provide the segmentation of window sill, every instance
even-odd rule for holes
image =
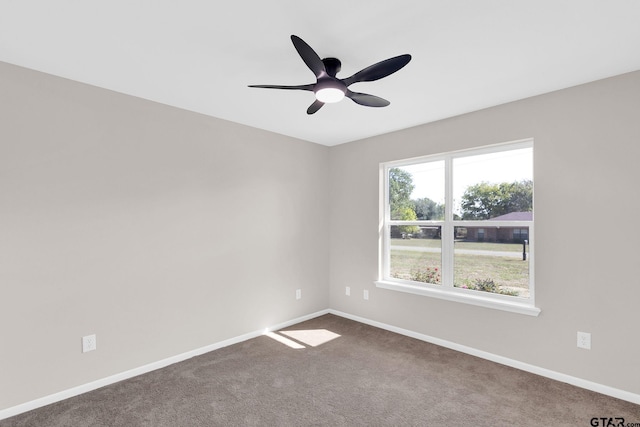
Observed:
[[[391,290],[420,295],[473,305],[532,316],[538,316],[541,310],[533,305],[516,301],[509,301],[496,299],[481,295],[472,295],[465,293],[459,293],[432,288],[404,284],[388,281],[375,281],[376,287]]]

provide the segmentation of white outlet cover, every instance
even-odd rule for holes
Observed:
[[[589,333],[577,331],[577,347],[585,349],[591,349],[591,334]]]
[[[369,299],[369,292],[368,290],[364,290],[363,295],[364,299],[367,300]]]
[[[296,299],[299,299],[297,300],[301,299],[301,289],[297,289],[299,290],[296,290]]]
[[[350,296],[350,288],[348,285],[346,288],[345,294],[346,292],[346,296]]]
[[[96,350],[97,346],[96,335],[95,334],[91,335],[82,337],[82,352],[85,353],[91,351]]]

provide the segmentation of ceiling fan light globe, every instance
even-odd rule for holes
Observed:
[[[345,96],[345,91],[339,88],[329,87],[319,89],[315,93],[316,99],[324,103],[335,103],[341,101]]]

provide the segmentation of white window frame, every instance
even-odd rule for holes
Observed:
[[[533,138],[518,141],[465,150],[380,163],[379,270],[376,286],[385,289],[420,295],[538,317],[541,310],[535,306],[534,271],[534,221],[501,221],[477,220],[469,221],[453,219],[453,160],[457,158],[525,148],[533,148]],[[455,226],[470,227],[482,226],[489,228],[497,226],[529,228],[529,298],[524,298],[453,287],[454,231]],[[389,188],[389,170],[393,168],[442,160],[445,164],[445,219],[441,221],[426,220],[400,221],[390,219]],[[442,248],[442,283],[438,285],[418,282],[390,277],[390,227],[393,225],[441,226]]]

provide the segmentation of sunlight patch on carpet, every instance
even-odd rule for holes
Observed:
[[[330,341],[336,338],[340,337],[340,335],[330,331],[326,329],[314,329],[312,330],[302,330],[280,331],[280,333],[289,337],[297,341],[308,345],[314,347],[321,345]]]
[[[306,348],[306,347],[292,340],[277,334],[273,332],[268,332],[264,334],[273,339],[294,349],[302,349]]]

